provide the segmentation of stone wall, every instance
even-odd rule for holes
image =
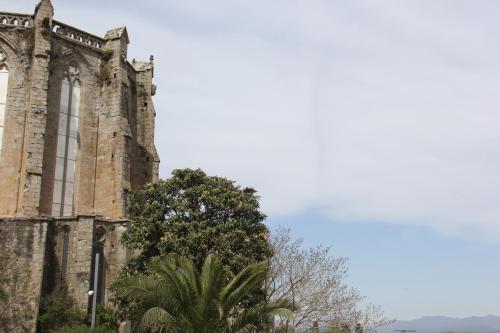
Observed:
[[[66,288],[78,306],[84,310],[88,309],[91,299],[87,293],[93,288],[93,259],[95,255],[94,249],[96,244],[102,247],[101,259],[102,279],[99,287],[101,296],[99,303],[108,304],[111,296],[109,288],[112,281],[132,254],[120,244],[120,238],[128,224],[128,220],[112,221],[92,216],[81,216],[77,218],[47,219],[0,219],[0,265],[8,268],[0,271],[1,290],[7,294],[7,303],[0,302],[0,321],[6,317],[10,323],[9,332],[34,332],[40,299],[45,294],[49,294],[57,288]],[[0,323],[0,333],[5,328]]]
[[[0,332],[34,332],[36,327],[36,317],[38,310],[41,292],[45,260],[44,259],[46,248],[46,239],[49,221],[42,219],[0,219],[0,259],[2,268],[0,272],[1,290],[6,293],[6,301],[0,303]]]
[[[23,160],[24,138],[24,132],[27,119],[27,112],[29,100],[29,76],[32,50],[34,45],[34,27],[14,29],[0,26],[0,47],[6,56],[6,62],[9,73],[9,79],[7,99],[8,111],[5,115],[5,129],[4,133],[2,155],[0,159],[0,190],[0,216],[14,216],[21,213],[20,199],[22,198],[23,180],[21,176],[24,164]]]
[[[99,301],[107,305],[110,298],[109,288],[113,279],[130,257],[129,251],[120,245],[120,238],[129,221],[112,221],[92,216],[81,216],[77,218],[61,219],[56,219],[53,237],[53,245],[54,251],[51,258],[52,264],[51,276],[46,279],[56,282],[49,288],[66,287],[78,305],[83,309],[87,309],[89,302],[88,291],[93,289],[93,274],[94,264],[93,260],[95,256],[94,249],[97,244],[103,248],[101,255],[103,277],[100,287],[102,297]]]
[[[40,216],[39,208],[42,177],[46,124],[49,70],[50,54],[51,45],[50,40],[51,33],[50,29],[53,12],[53,8],[50,2],[43,2],[35,10],[34,20],[33,41],[33,47],[30,71],[29,94],[25,97],[29,98],[29,103],[27,111],[24,133],[24,149],[21,156],[23,164],[21,179],[24,178],[22,196],[20,196],[20,204],[22,207],[22,214],[25,216]],[[7,113],[10,109],[7,105]]]

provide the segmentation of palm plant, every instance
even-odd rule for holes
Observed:
[[[212,256],[207,257],[200,273],[191,260],[181,257],[171,255],[152,262],[148,267],[150,274],[126,278],[116,286],[116,296],[135,303],[131,310],[132,332],[205,333],[225,333],[250,332],[260,323],[276,316],[288,316],[292,314],[290,302],[284,300],[272,303],[261,304],[248,308],[241,307],[241,303],[250,295],[263,286],[269,266],[266,262],[250,265],[233,278],[229,280],[222,264]]]

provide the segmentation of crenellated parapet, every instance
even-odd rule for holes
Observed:
[[[72,42],[76,42],[83,45],[100,50],[102,49],[104,44],[105,44],[106,40],[97,36],[91,34],[79,29],[55,20],[52,20],[52,32],[54,36],[65,39]]]
[[[0,13],[0,27],[2,26],[13,27],[21,27],[28,28],[33,26],[33,16],[31,15],[17,13],[1,12]]]
[[[105,39],[94,35],[59,21],[52,20],[52,24],[49,28],[54,36],[99,50],[101,50],[106,41]],[[34,25],[34,15],[16,13],[0,12],[0,28],[9,28],[13,29],[32,28]]]

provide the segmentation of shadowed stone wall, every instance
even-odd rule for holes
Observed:
[[[46,248],[46,238],[48,227],[48,221],[44,219],[0,219],[0,278],[2,291],[6,294],[6,300],[0,303],[1,322],[0,331],[4,328],[5,332],[33,332],[35,328],[42,286],[42,280],[44,272],[44,259]]]

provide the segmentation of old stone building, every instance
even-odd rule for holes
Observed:
[[[152,83],[154,70],[153,57],[147,62],[127,60],[128,35],[125,27],[109,30],[104,37],[99,37],[53,19],[53,7],[50,0],[42,0],[36,7],[34,14],[0,13],[0,253],[4,259],[2,287],[10,302],[6,310],[24,318],[13,331],[34,332],[36,316],[41,296],[64,284],[80,306],[87,309],[94,270],[93,261],[97,252],[103,259],[99,268],[98,302],[106,302],[109,296],[108,288],[110,281],[130,255],[120,244],[119,239],[128,224],[127,204],[131,194],[145,184],[157,178],[159,161],[154,144],[154,130],[155,112],[152,100],[156,88]]]

